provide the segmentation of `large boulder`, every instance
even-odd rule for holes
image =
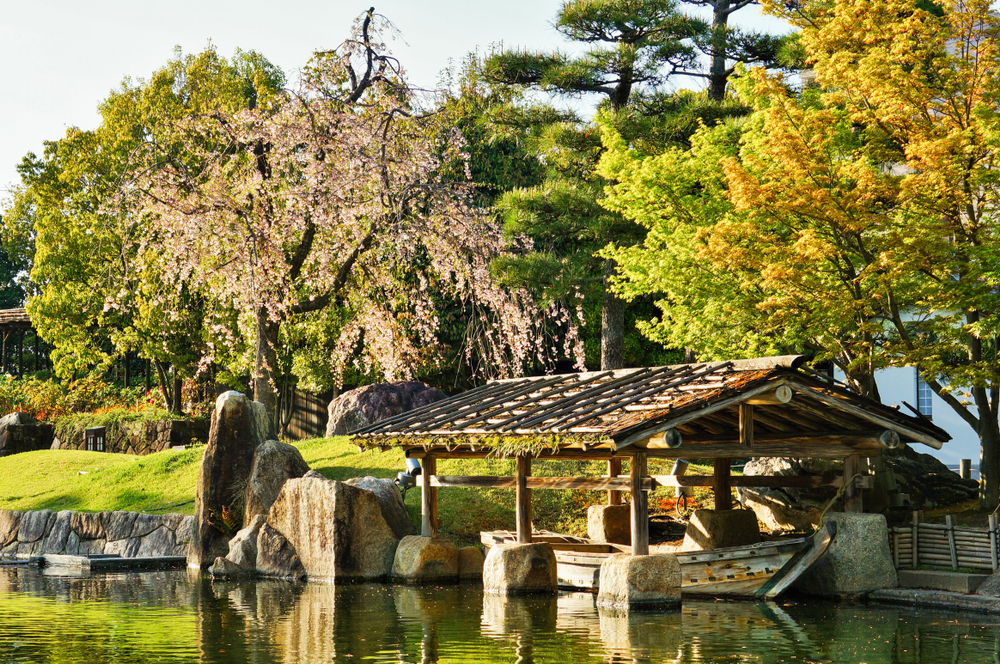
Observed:
[[[689,521],[686,529],[681,551],[696,551],[756,544],[761,541],[755,512],[748,510],[696,510]]]
[[[361,478],[352,478],[345,481],[346,484],[367,490],[373,493],[378,500],[382,515],[398,539],[414,534],[416,530],[403,501],[402,493],[393,481],[389,479],[381,479],[368,476]]]
[[[245,495],[256,449],[266,440],[273,437],[272,426],[262,404],[250,401],[243,393],[228,391],[219,396],[213,413],[209,439],[203,457],[196,486],[195,523],[188,555],[189,567],[206,568],[218,557],[226,557],[229,540],[243,525]]]
[[[306,572],[294,547],[283,535],[265,522],[261,527],[258,535],[257,546],[256,571],[260,574],[266,576],[300,580],[306,578]]]
[[[23,452],[48,449],[52,446],[54,425],[37,421],[34,417],[26,413],[17,411],[0,418],[0,457]]]
[[[601,564],[597,605],[601,607],[627,610],[644,608],[651,609],[679,608],[681,601],[681,575],[680,566],[676,556],[671,554],[659,555],[634,556],[626,554],[614,554]]]
[[[447,396],[444,392],[418,381],[404,381],[400,382],[369,385],[349,391],[331,401],[328,407],[329,418],[326,431],[326,437],[345,435],[367,425],[437,401]]]
[[[301,477],[311,470],[297,447],[274,440],[267,440],[255,450],[247,487],[243,522],[248,525],[256,515],[266,515],[286,480]]]
[[[214,577],[225,577],[249,575],[255,573],[257,564],[259,533],[266,521],[265,515],[258,514],[254,516],[248,526],[239,531],[229,543],[229,552],[225,558],[217,558],[210,570]]]
[[[458,561],[459,579],[462,581],[481,581],[483,577],[484,559],[484,555],[481,547],[475,546],[462,547],[458,549]]]
[[[557,590],[557,569],[554,551],[550,543],[533,543],[529,544],[505,544],[493,546],[484,560],[483,577],[484,590],[488,593],[507,595],[532,594],[555,594]]]
[[[964,480],[937,459],[928,454],[922,454],[903,444],[899,449],[882,452],[885,468],[891,472],[898,492],[908,496],[907,514],[911,509],[931,508],[963,502],[976,498],[979,484],[974,480]],[[808,488],[757,488],[739,487],[738,492],[741,503],[755,512],[762,523],[771,533],[785,530],[810,531],[817,527],[823,510],[836,493],[836,489],[830,487]],[[758,458],[747,463],[744,468],[744,475],[775,476],[790,476],[843,475],[843,461],[820,459]]]
[[[267,517],[267,524],[286,538],[299,557],[306,573],[311,578],[324,578],[337,581],[372,580],[388,577],[392,571],[393,560],[398,541],[383,517],[377,498],[369,491],[336,481],[311,477],[286,480]]]
[[[887,521],[881,514],[828,513],[823,518],[823,523],[830,521],[836,522],[836,534],[827,551],[815,564],[802,575],[793,587],[802,593],[826,597],[854,597],[879,589],[897,587],[898,581],[889,546]]]
[[[454,544],[444,539],[411,535],[403,538],[399,543],[395,553],[392,571],[392,576],[411,583],[434,583],[459,581],[459,567],[458,550]]]

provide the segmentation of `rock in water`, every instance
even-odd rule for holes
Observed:
[[[255,515],[266,515],[283,485],[288,479],[301,477],[311,470],[297,448],[291,445],[273,440],[268,440],[257,448],[254,454],[252,467],[248,481],[243,522],[248,525]]]
[[[258,535],[256,567],[258,573],[262,575],[290,579],[302,579],[306,577],[306,573],[301,561],[294,548],[284,536],[265,522],[261,527]]]
[[[430,387],[420,381],[404,381],[402,382],[377,384],[365,386],[347,392],[331,401],[328,407],[329,417],[326,432],[327,437],[345,435],[367,425],[423,406],[447,397],[440,389]]]
[[[679,562],[674,554],[634,556],[626,554],[615,554],[606,559],[601,565],[599,581],[599,592],[596,602],[599,607],[619,609],[656,608],[679,608],[681,603],[681,572]]]
[[[200,468],[196,492],[195,519],[188,559],[188,566],[202,568],[210,566],[216,558],[227,556],[229,539],[243,526],[244,502],[255,451],[271,434],[271,426],[262,404],[250,401],[243,393],[228,391],[218,397],[213,415],[209,437]]]
[[[287,539],[298,555],[309,578],[324,578],[337,581],[372,580],[388,577],[391,573],[394,556],[398,541],[384,519],[376,496],[369,491],[333,480],[305,477],[286,481],[266,518],[268,525]]]
[[[383,516],[395,535],[399,539],[414,534],[416,531],[404,504],[401,492],[392,480],[382,479],[367,476],[362,478],[352,478],[345,481],[346,484],[370,491],[376,496]]]
[[[535,594],[557,594],[557,569],[554,551],[550,543],[531,543],[529,544],[504,544],[493,546],[488,553],[484,562],[483,575],[484,590],[488,593],[504,595]]]
[[[444,539],[418,536],[407,536],[400,541],[395,553],[392,573],[394,577],[413,583],[438,583],[459,581],[459,563],[458,550],[454,544]]]
[[[879,589],[897,587],[898,579],[889,548],[888,529],[885,516],[878,514],[838,513],[826,513],[822,522],[834,521],[838,529],[826,553],[796,581],[793,587],[806,594],[828,597],[854,597]]]

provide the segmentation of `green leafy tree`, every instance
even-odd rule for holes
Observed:
[[[978,433],[981,441],[981,506],[993,510],[1000,499],[1000,372],[995,217],[1000,197],[995,159],[1000,123],[997,83],[991,72],[1000,64],[1000,53],[993,38],[1000,26],[987,1],[950,2],[935,6],[911,0],[851,0],[834,5],[808,4],[809,13],[789,16],[802,27],[801,40],[821,87],[794,94],[778,79],[756,70],[740,92],[754,104],[754,114],[739,126],[701,130],[689,155],[674,151],[645,159],[609,132],[609,150],[601,172],[620,181],[608,204],[650,229],[644,246],[609,251],[622,264],[623,294],[658,293],[665,317],[650,329],[657,334],[684,335],[710,352],[808,348],[838,364],[860,391],[876,396],[873,373],[884,366],[915,366],[935,392]]]
[[[33,295],[28,310],[41,336],[55,347],[51,355],[58,375],[69,376],[106,368],[115,359],[133,350],[154,362],[167,406],[180,410],[180,378],[194,374],[213,337],[205,327],[200,297],[182,284],[166,284],[161,277],[165,236],[150,225],[149,219],[115,203],[122,182],[128,181],[140,166],[136,159],[137,151],[153,144],[166,155],[179,146],[162,143],[162,129],[168,119],[261,103],[279,93],[283,84],[282,73],[257,54],[240,52],[229,62],[210,48],[198,55],[178,55],[147,81],[126,81],[101,106],[102,125],[92,132],[70,129],[62,140],[47,142],[42,157],[29,154],[20,167],[23,189],[4,213],[33,229],[36,248],[31,274]]]

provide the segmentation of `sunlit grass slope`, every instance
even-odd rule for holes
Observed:
[[[0,458],[0,509],[28,510],[65,509],[84,511],[126,510],[157,513],[168,512],[193,513],[195,487],[203,446],[180,451],[167,451],[141,457],[126,455],[64,450],[31,452]],[[439,490],[439,512],[442,534],[463,543],[477,541],[480,530],[514,529],[514,491],[507,489],[470,489],[448,488]],[[310,467],[330,478],[340,480],[368,475],[390,479],[405,467],[403,455],[398,449],[386,452],[361,452],[345,437],[307,440],[295,443]],[[534,527],[574,534],[586,534],[586,506],[605,502],[604,495],[596,492],[551,490],[534,492],[532,501]],[[514,461],[493,459],[449,460],[439,462],[438,473],[445,475],[514,475]],[[533,474],[541,476],[599,476],[607,472],[604,462],[549,461],[533,463]],[[419,523],[419,490],[408,491],[405,502],[415,523]],[[666,462],[657,461],[653,472],[667,473]],[[657,489],[666,495],[667,489]]]

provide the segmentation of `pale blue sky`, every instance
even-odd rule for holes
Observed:
[[[354,19],[371,5],[340,0],[285,0],[279,3],[253,0],[0,0],[0,174],[0,194],[18,180],[15,168],[25,153],[42,149],[42,141],[61,138],[68,127],[94,128],[98,123],[97,104],[127,76],[140,79],[165,64],[177,44],[186,52],[200,52],[211,39],[222,56],[230,56],[236,47],[258,51],[292,75],[315,50],[333,48],[345,38]],[[560,0],[505,0],[501,2],[466,0],[385,0],[376,4],[376,10],[394,22],[406,43],[397,42],[391,46],[409,72],[413,84],[434,87],[441,70],[478,46],[482,51],[492,43],[548,49],[566,45],[551,26]],[[754,23],[785,31],[780,21],[753,19]]]

